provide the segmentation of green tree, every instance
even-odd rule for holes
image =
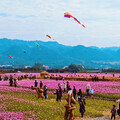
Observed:
[[[42,63],[35,63],[35,64],[32,68],[36,70],[46,70]]]
[[[76,72],[80,72],[84,71],[84,68],[80,65],[72,64],[68,66],[68,68],[74,70]]]

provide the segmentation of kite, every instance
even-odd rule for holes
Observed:
[[[50,36],[51,35],[47,35],[45,36],[51,39],[53,38]],[[53,39],[53,40],[54,40],[55,39]]]
[[[47,37],[51,39],[51,36],[50,35],[46,35]]]
[[[39,44],[36,42],[35,44],[39,47]]]
[[[74,17],[69,13],[67,11],[65,14],[64,12],[64,17],[71,18],[72,18],[77,22],[83,26],[85,29],[85,25],[84,25]]]
[[[26,51],[23,52],[26,53]]]
[[[14,57],[11,57],[9,54],[9,58],[12,58]]]

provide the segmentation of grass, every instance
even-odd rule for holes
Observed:
[[[0,112],[3,111],[11,111],[9,112],[15,111],[13,112],[22,111],[22,112],[26,111],[28,112],[27,116],[28,118],[32,118],[36,120],[46,120],[44,119],[51,120],[62,120],[64,116],[64,112],[65,112],[64,106],[67,102],[65,101],[66,95],[64,95],[62,99],[63,99],[62,102],[56,102],[55,97],[56,99],[56,95],[52,94],[49,94],[49,96],[47,100],[43,99],[38,99],[37,101],[37,95],[34,93],[28,93],[10,92],[0,92],[0,94],[2,97],[0,100],[0,106],[2,105],[4,109],[4,110],[1,109]],[[117,104],[115,102],[111,101],[95,99],[87,98],[86,101],[86,108],[85,117],[94,117],[103,116],[103,111],[108,110],[110,111],[112,107],[113,104]],[[75,117],[80,117],[79,109],[79,105],[78,103],[74,106],[76,106],[76,109],[74,111]],[[18,98],[18,100],[15,100],[11,98],[11,97],[15,98]],[[19,99],[21,99],[25,100],[25,101],[19,101]],[[34,104],[29,101],[32,101],[36,104]],[[5,98],[6,95],[6,100]],[[10,97],[8,96],[12,96]],[[27,102],[25,102],[26,100]],[[31,112],[32,110],[32,114]]]

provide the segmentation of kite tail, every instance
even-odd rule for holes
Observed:
[[[85,25],[81,24],[84,28],[86,28]]]
[[[85,25],[81,24],[80,20],[79,22],[74,16],[73,19],[80,24],[85,28]]]
[[[78,21],[74,16],[73,18],[74,20],[80,24],[81,24],[80,21]]]

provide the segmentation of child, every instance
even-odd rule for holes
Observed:
[[[90,90],[91,96],[92,97],[93,97],[94,91],[93,89]]]
[[[47,93],[47,86],[45,84],[44,89],[44,94],[46,100],[48,98]]]
[[[112,120],[113,116],[114,118],[114,120],[115,120],[116,116],[116,112],[115,105],[113,105],[113,107],[111,111],[111,120]]]
[[[85,106],[86,104],[86,99],[87,98],[83,97],[83,102]]]
[[[83,118],[85,110],[85,106],[83,102],[84,101],[80,101],[80,108],[81,118]]]

